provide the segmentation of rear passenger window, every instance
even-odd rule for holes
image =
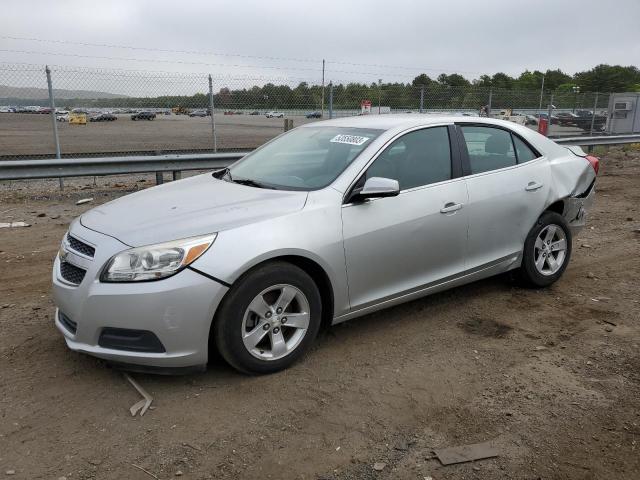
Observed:
[[[518,163],[522,163],[527,162],[534,159],[538,157],[535,152],[533,152],[529,146],[517,136],[513,135],[513,141],[515,145],[517,156]]]
[[[401,190],[404,190],[451,179],[451,155],[448,131],[447,127],[433,127],[411,132],[395,140],[373,163],[369,168],[366,174],[367,178],[376,177],[390,178],[398,180]]]
[[[511,134],[508,131],[496,128],[480,126],[461,126],[462,130],[469,155],[471,174],[480,173],[516,165],[516,155],[511,138]]]

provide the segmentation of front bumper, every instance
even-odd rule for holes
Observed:
[[[117,363],[169,369],[207,365],[208,357],[208,336],[214,313],[228,288],[194,271],[186,269],[171,277],[158,281],[123,283],[103,283],[99,281],[100,271],[111,256],[129,247],[115,239],[83,227],[78,220],[71,224],[70,233],[74,237],[96,248],[93,258],[80,254],[63,241],[63,247],[66,262],[86,270],[84,277],[77,285],[65,280],[61,274],[59,255],[55,260],[52,274],[54,299],[56,306],[55,325],[62,333],[69,348]],[[152,331],[164,348],[164,352],[132,351],[99,346],[100,336],[105,328]],[[71,329],[69,321],[61,321],[60,311],[76,325]]]

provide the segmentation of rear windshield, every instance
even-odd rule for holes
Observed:
[[[322,188],[333,182],[345,169],[383,130],[372,129],[321,126],[295,129],[277,138],[249,155],[230,169],[233,180],[250,180],[273,188],[291,190],[312,190]]]

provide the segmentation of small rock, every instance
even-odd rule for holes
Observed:
[[[182,476],[183,474],[183,472],[179,470],[176,473],[175,471],[175,476]]]
[[[81,199],[76,202],[76,205],[82,205],[93,201],[93,198],[84,198],[86,199]]]
[[[531,400],[535,397],[531,394],[527,394],[526,397],[527,399]]]
[[[591,299],[592,301],[601,302],[605,302],[611,300],[611,298],[609,297],[603,296],[599,296]]]
[[[584,248],[591,248],[591,245],[587,244],[581,244],[581,247]]]
[[[376,471],[381,471],[386,467],[386,463],[382,462],[376,462],[375,464],[374,462],[373,469]]]
[[[597,278],[596,275],[591,272],[588,272],[586,276],[586,277],[591,279],[595,279]]]
[[[536,346],[534,350],[536,351],[540,351],[547,350],[547,347],[543,346]]]
[[[606,328],[605,326],[605,331],[608,332],[613,332],[613,327],[609,326],[607,326]]]
[[[396,445],[395,445],[394,449],[400,451],[407,451],[408,449],[408,445],[406,442],[402,441],[403,442],[400,442]]]
[[[54,219],[58,219],[62,216],[58,214],[54,215],[53,215],[49,218]]]
[[[41,218],[46,216],[46,214],[44,213],[40,213],[36,216]]]
[[[5,474],[8,475],[15,475],[16,471],[12,469],[10,470],[6,470]]]
[[[476,466],[474,466],[471,468],[475,471],[480,471],[480,467]]]
[[[88,462],[93,465],[97,466],[101,464],[102,462],[102,460],[98,459],[89,459]]]
[[[590,361],[587,361],[586,363],[587,365],[591,365],[594,364]]]

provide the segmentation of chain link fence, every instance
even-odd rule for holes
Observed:
[[[322,119],[359,115],[365,110],[370,114],[399,113],[440,113],[461,116],[489,115],[510,120],[537,130],[541,118],[547,120],[551,109],[551,122],[547,134],[551,136],[580,135],[601,132],[605,127],[609,94],[566,92],[520,91],[472,86],[452,87],[435,83],[421,86],[399,83],[359,83],[319,85],[317,81],[271,77],[239,77],[181,73],[56,67],[50,68],[51,86],[49,90],[44,66],[21,64],[0,64],[0,159],[56,157],[55,124],[61,157],[70,157],[250,150],[281,133],[287,123],[283,120],[293,120],[294,126]],[[52,97],[56,111],[51,111]]]

